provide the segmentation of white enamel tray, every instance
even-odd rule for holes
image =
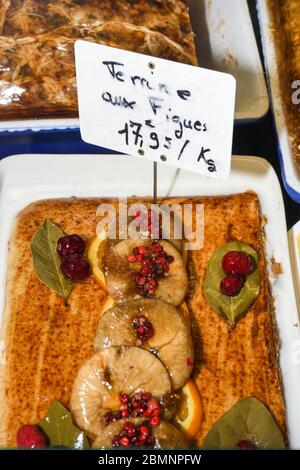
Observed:
[[[289,241],[290,252],[292,267],[294,278],[295,289],[298,306],[298,311],[300,308],[300,221],[298,221],[289,231],[288,235]],[[299,357],[300,355],[300,343],[299,345]]]
[[[280,89],[280,78],[278,70],[275,37],[274,31],[272,26],[271,15],[266,0],[257,0],[257,7],[262,39],[263,49],[271,96],[274,116],[278,137],[278,147],[282,176],[285,187],[288,193],[296,202],[300,203],[300,175],[295,166],[292,151],[290,144],[290,138],[287,126],[284,110],[284,106]]]
[[[269,102],[265,80],[248,7],[247,0],[190,0],[191,10],[191,18],[193,29],[196,34],[196,41],[199,60],[201,66],[215,70],[226,72],[234,75],[237,80],[237,94],[235,118],[239,120],[257,119],[263,116],[269,108]],[[10,121],[0,121],[0,131],[20,131],[31,130],[35,131],[46,130],[79,128],[79,119],[45,119]]]
[[[217,181],[203,178],[196,174],[159,164],[158,169],[158,196],[224,195],[252,190],[258,194],[262,210],[268,221],[265,228],[266,236],[266,251],[268,260],[273,256],[282,266],[282,273],[278,278],[270,277],[274,297],[281,344],[280,358],[286,402],[290,447],[300,449],[300,334],[299,323],[290,263],[284,207],[279,183],[274,171],[268,162],[258,157],[233,157],[231,177],[225,181]],[[39,199],[76,196],[80,197],[95,196],[102,197],[140,195],[152,195],[152,162],[133,157],[104,155],[16,155],[0,161],[0,281],[1,285],[0,312],[3,308],[7,255],[7,248],[14,218],[20,210],[30,203]]]

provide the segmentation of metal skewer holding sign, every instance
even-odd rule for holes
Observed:
[[[204,176],[223,179],[228,178],[230,173],[236,85],[235,79],[230,75],[196,67],[80,40],[75,43],[76,68],[81,136],[83,140],[89,143],[138,157],[196,172]],[[153,199],[157,200],[157,165],[154,164],[154,175]]]
[[[156,204],[157,202],[157,162],[154,162],[153,165],[153,204]]]

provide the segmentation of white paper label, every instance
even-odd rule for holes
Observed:
[[[236,81],[231,75],[144,55],[79,40],[75,44],[77,83],[81,137],[86,142],[142,158],[161,162],[208,176],[224,179],[228,177],[230,172]]]

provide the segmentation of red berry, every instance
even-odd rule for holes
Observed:
[[[21,448],[32,448],[30,449],[38,448],[42,448],[46,447],[46,438],[44,434],[41,429],[36,426],[32,425],[24,425],[18,430],[17,435],[17,446]]]
[[[160,423],[160,417],[158,416],[153,416],[150,420],[150,425],[154,427],[158,426]]]
[[[136,430],[135,428],[131,430],[129,430],[127,431],[127,435],[130,439],[132,442],[132,439],[136,438]]]
[[[124,394],[121,394],[120,396],[120,400],[122,404],[127,404],[129,399],[128,395]]]
[[[240,440],[236,445],[236,449],[249,450],[253,450],[257,448],[254,443],[248,440],[244,439],[245,440]]]
[[[220,289],[222,293],[223,294],[227,296],[236,296],[240,291],[243,285],[243,278],[242,278],[238,275],[234,274],[230,274],[223,278],[220,284]]]
[[[140,325],[139,327],[138,325],[137,332],[139,336],[140,336],[144,335],[146,330],[144,326]]]
[[[129,417],[129,413],[128,409],[123,409],[125,410],[121,410],[121,418],[125,418]]]
[[[229,251],[223,258],[222,263],[222,267],[225,272],[229,274],[237,274],[241,276],[246,276],[250,274],[253,268],[253,263],[251,257],[245,253],[241,251]]]
[[[83,239],[79,236],[75,234],[71,235],[67,235],[60,238],[57,242],[57,251],[60,255],[64,257],[67,256],[74,254],[81,254],[84,252],[85,248],[85,243]]]
[[[157,402],[156,398],[152,397],[147,401],[147,405],[150,409],[154,409],[158,407],[159,407],[158,400]]]
[[[91,268],[89,263],[85,257],[76,253],[65,258],[64,259],[61,264],[61,269],[64,275],[68,278],[72,280],[77,281],[83,280],[89,276],[91,272]]]
[[[144,443],[146,442],[148,438],[147,436],[143,434],[139,434],[139,437],[138,438],[140,442],[144,442]]]
[[[138,285],[141,286],[145,285],[146,283],[146,279],[144,277],[140,277],[137,282]]]
[[[127,432],[130,431],[131,431],[135,429],[133,423],[131,422],[127,422],[124,424],[124,428]]]
[[[142,394],[142,398],[144,401],[148,401],[151,397],[151,393],[144,393]]]
[[[130,440],[126,437],[122,437],[119,439],[119,443],[121,446],[128,447],[129,447],[130,443]]]
[[[143,407],[139,407],[137,410],[137,412],[139,416],[143,416],[144,410],[144,408]]]
[[[134,255],[129,255],[127,259],[129,263],[132,263],[136,261],[136,256]]]
[[[144,411],[143,416],[145,417],[149,417],[153,414],[151,413],[154,411],[149,408],[148,408]]]
[[[112,440],[112,446],[115,447],[119,447],[120,443],[119,445],[119,436],[117,435],[113,437]]]
[[[140,433],[146,436],[149,436],[150,434],[150,432],[149,428],[145,426],[141,426],[139,430]]]
[[[143,275],[147,275],[145,276],[149,275],[150,271],[148,267],[145,267],[139,272]]]
[[[134,400],[133,402],[132,400],[132,407],[135,408],[139,408],[141,404],[142,403],[138,400],[139,401]]]
[[[158,281],[153,279],[149,281],[148,280],[147,286],[152,289],[156,289],[158,286]]]

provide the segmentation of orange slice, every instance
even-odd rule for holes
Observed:
[[[102,288],[106,290],[106,283],[104,274],[102,268],[102,261],[105,253],[106,239],[106,233],[108,233],[104,230],[95,237],[89,245],[87,251],[87,257],[91,265],[92,269],[92,273],[94,277],[101,286]]]
[[[185,386],[181,390],[181,399],[178,410],[175,417],[175,424],[179,427],[182,432],[187,438],[191,439],[195,437],[199,431],[201,427],[203,419],[203,410],[201,397],[197,387],[193,380],[189,379]]]

